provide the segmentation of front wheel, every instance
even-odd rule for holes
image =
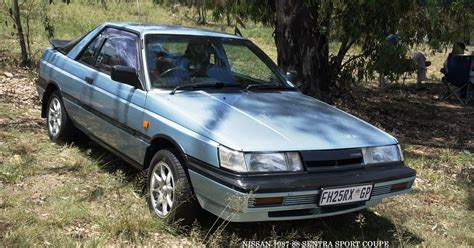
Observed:
[[[58,91],[52,92],[48,102],[47,115],[47,124],[48,134],[51,140],[55,141],[64,140],[71,138],[74,130],[74,126],[69,118],[66,113],[64,105],[60,95]]]
[[[153,158],[149,170],[147,184],[147,199],[149,208],[155,215],[169,223],[180,220],[182,223],[189,224],[196,218],[200,208],[193,194],[189,180],[181,163],[175,154],[169,150],[161,150],[156,153]]]

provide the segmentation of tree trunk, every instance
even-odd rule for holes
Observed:
[[[229,9],[226,10],[226,14],[227,26],[231,27],[230,26],[232,25],[231,18],[231,14]]]
[[[328,41],[330,14],[328,12],[332,11],[332,5],[330,1],[321,0],[323,3],[310,6],[308,2],[315,2],[313,1],[289,0],[276,0],[276,9],[275,42],[276,43],[278,55],[278,64],[284,71],[295,70],[297,73],[297,84],[302,84],[301,88],[304,93],[318,98],[325,101],[331,101],[330,90],[330,83],[331,81],[329,59],[329,46]]]
[[[470,41],[471,35],[471,29],[470,24],[471,26],[471,22],[468,17],[472,15],[468,13],[464,13],[464,19],[465,21],[463,22],[464,34],[464,43],[467,45],[471,45],[471,39]]]
[[[19,7],[18,0],[13,0],[13,12],[14,18],[16,23],[18,40],[20,45],[21,53],[21,59],[20,66],[25,66],[29,65],[30,60],[29,62],[28,52],[26,44],[23,30],[22,25]]]

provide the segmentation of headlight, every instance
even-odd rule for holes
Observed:
[[[218,151],[219,152],[220,166],[238,172],[246,172],[248,171],[244,160],[244,156],[242,152],[235,151],[222,146],[219,146]]]
[[[299,154],[296,152],[289,152],[285,153],[251,153],[245,154],[245,159],[249,172],[264,172],[287,171],[293,172],[298,171],[302,171],[303,169],[302,163]]]
[[[392,145],[388,146],[372,147],[364,148],[362,149],[364,161],[365,164],[372,164],[390,162],[402,161],[403,157],[399,146],[397,145]]]
[[[303,166],[299,154],[295,152],[260,153],[245,153],[231,150],[220,145],[219,149],[220,165],[225,168],[238,172],[288,172],[303,171]]]

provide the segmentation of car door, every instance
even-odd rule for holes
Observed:
[[[92,59],[94,58],[102,39],[102,38],[99,34],[83,49],[81,57],[73,58],[75,60],[72,60],[61,54],[53,58],[55,70],[61,72],[56,74],[54,81],[61,83],[61,95],[67,111],[68,116],[73,120],[75,124],[81,127],[87,126],[89,116],[83,105],[82,99],[88,86],[86,79],[91,75],[93,75],[97,70],[89,64],[93,63]],[[45,63],[43,59],[40,63]]]
[[[81,100],[90,113],[86,128],[90,133],[115,151],[138,163],[143,163],[147,143],[140,134],[142,133],[143,107],[145,103],[146,93],[143,87],[136,87],[123,83],[112,80],[110,75],[112,67],[116,65],[128,66],[134,68],[137,72],[141,70],[141,66],[139,52],[139,43],[140,39],[138,35],[134,33],[122,30],[111,28],[107,28],[98,37],[99,48],[92,56],[90,66],[96,69],[83,76],[84,80],[88,82]]]

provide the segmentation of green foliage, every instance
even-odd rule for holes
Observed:
[[[334,6],[331,27],[331,40],[341,42],[341,46],[337,54],[330,58],[335,72],[334,77],[351,75],[353,79],[373,78],[376,73],[383,75],[392,80],[396,80],[404,73],[411,71],[413,67],[411,60],[411,52],[421,45],[426,45],[433,50],[439,50],[459,41],[469,41],[462,35],[469,34],[470,29],[468,25],[474,18],[473,5],[464,0],[442,1],[437,0],[425,1],[356,0],[340,1],[334,1]],[[354,44],[359,48],[361,52],[353,54],[347,53]],[[395,42],[388,42],[386,38],[392,33],[399,39]]]
[[[2,18],[2,27],[4,23],[4,29],[9,31],[12,37],[15,37],[20,45],[22,52],[20,65],[32,65],[31,60],[38,51],[33,51],[32,48],[35,39],[39,36],[46,35],[48,39],[54,36],[54,27],[51,19],[48,15],[48,9],[50,4],[50,0],[42,0],[38,1],[34,0],[25,0],[19,3],[19,10],[18,21],[15,13],[14,6],[15,0],[8,1],[4,0],[0,4],[0,13],[3,12],[4,14]],[[46,32],[35,33],[33,26],[37,25],[32,20],[36,20],[43,25],[43,30]],[[18,26],[22,27],[21,33]]]
[[[41,3],[40,14],[42,21],[43,26],[48,38],[52,38],[54,37],[55,29],[51,19],[48,15],[48,9],[49,1],[47,0],[43,0]]]
[[[320,0],[305,0],[306,6],[313,11],[315,27],[324,34],[330,36],[329,43],[340,43],[339,49],[333,50],[329,58],[331,67],[331,81],[344,82],[372,78],[378,73],[393,79],[412,69],[411,58],[411,52],[420,45],[426,45],[434,51],[438,51],[460,41],[468,43],[472,38],[471,28],[474,24],[474,2],[470,0],[338,0],[331,1]],[[211,10],[214,20],[218,20],[230,15],[235,15],[245,20],[250,20],[274,27],[275,23],[276,6],[274,0],[253,1],[249,0],[223,0],[189,1],[184,0],[179,2],[194,6],[198,4],[204,4],[207,9]],[[391,34],[395,35],[399,38],[396,44],[387,43],[386,37]],[[328,25],[321,25],[325,22],[320,18],[326,16],[330,20]],[[170,2],[170,0],[155,0],[162,2]],[[359,52],[349,52],[355,50]]]

